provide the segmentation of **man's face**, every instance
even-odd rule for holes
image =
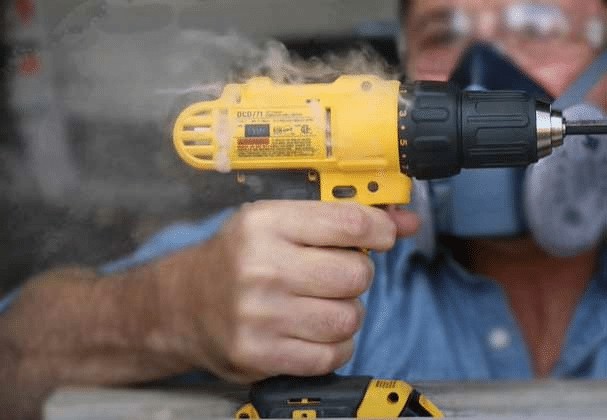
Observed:
[[[410,9],[405,21],[405,31],[407,42],[406,70],[411,79],[447,80],[465,48],[475,41],[490,42],[502,49],[513,61],[546,89],[551,95],[558,97],[597,56],[602,47],[591,42],[593,35],[600,37],[605,25],[607,12],[602,0],[544,0],[526,1],[504,0],[412,0]],[[607,109],[607,76],[591,95],[591,101]]]

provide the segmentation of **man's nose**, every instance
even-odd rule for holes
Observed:
[[[495,11],[491,10],[487,10],[480,13],[477,17],[478,20],[476,37],[480,40],[488,42],[493,42],[497,41],[498,25],[498,17]]]

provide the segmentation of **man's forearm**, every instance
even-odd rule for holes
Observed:
[[[29,281],[11,308],[0,320],[0,406],[7,409],[0,410],[0,418],[36,418],[44,398],[56,387],[73,384],[84,385],[118,385],[152,380],[186,371],[190,366],[169,349],[160,306],[156,277],[162,275],[160,265],[152,265],[114,277],[100,278],[92,271],[81,269],[64,269],[45,274]]]
[[[361,325],[364,312],[358,297],[367,290],[373,278],[373,265],[366,256],[352,249],[390,250],[398,235],[413,234],[412,214],[397,217],[378,209],[354,204],[289,201],[249,203],[230,218],[216,235],[202,243],[118,276],[99,278],[91,271],[73,270],[51,273],[28,283],[9,311],[0,318],[0,376],[0,406],[11,408],[0,412],[0,417],[23,418],[34,413],[48,393],[59,386],[77,384],[119,385],[156,379],[184,372],[195,367],[232,382],[247,383],[278,375],[324,375],[343,365],[352,356],[355,334]],[[310,230],[310,225],[323,227]]]

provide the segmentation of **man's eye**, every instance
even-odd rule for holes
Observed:
[[[421,40],[420,45],[425,49],[438,48],[447,47],[451,46],[457,42],[461,37],[457,34],[451,31],[442,31],[426,34]]]
[[[530,38],[540,38],[549,35],[549,29],[541,27],[541,26],[530,23],[517,28],[518,34],[525,37]]]

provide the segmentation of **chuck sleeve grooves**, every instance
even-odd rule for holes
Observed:
[[[419,179],[431,179],[442,178],[458,174],[462,168],[482,168],[523,166],[538,161],[536,100],[523,92],[511,91],[483,92],[462,92],[455,84],[423,81],[402,85],[399,98],[399,142],[400,162],[403,173]]]
[[[459,98],[458,90],[455,85],[436,82],[416,82],[402,87],[399,100],[399,140],[401,164],[404,173],[421,179],[438,178],[454,175],[459,172],[460,151],[458,146],[459,128],[458,102]]]
[[[510,166],[523,166],[537,161],[536,100],[521,92],[497,92],[463,92],[462,97],[462,128],[463,156],[462,167],[467,168],[499,167]]]

